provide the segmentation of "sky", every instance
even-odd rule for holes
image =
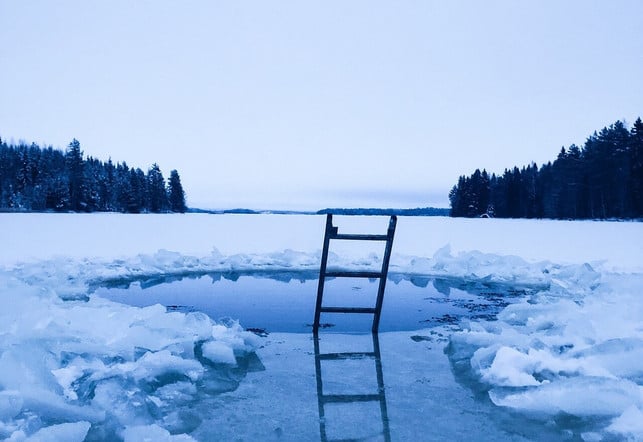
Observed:
[[[448,207],[448,192],[460,175],[469,175],[477,168],[501,174],[504,168],[554,160],[561,146],[581,145],[592,132],[621,119],[630,124],[643,114],[643,2],[638,0],[440,1],[170,1],[0,0],[0,138],[11,141],[23,140],[65,149],[73,137],[79,140],[86,156],[117,161],[145,170],[157,162],[167,178],[171,169],[178,169],[191,207],[211,208],[304,209],[345,206],[376,207]]]

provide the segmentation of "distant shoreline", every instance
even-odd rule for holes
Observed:
[[[212,209],[188,208],[185,213],[208,214],[216,215],[229,214],[238,214],[259,215],[263,214],[286,215],[323,215],[329,213],[337,215],[391,216],[389,215],[406,216],[449,216],[450,209],[446,208],[437,208],[429,207],[425,208],[393,209],[391,208],[327,208],[315,211],[297,210],[259,210],[242,208],[228,209]],[[55,214],[80,214],[103,213],[118,213],[131,215],[162,214],[175,214],[180,212],[146,212],[134,213],[114,211],[93,211],[89,212],[81,211],[32,210],[0,208],[0,214],[7,213],[32,213]]]
[[[330,213],[338,215],[355,215],[388,216],[392,215],[403,216],[449,216],[451,210],[447,208],[438,208],[429,207],[425,208],[412,208],[404,209],[382,208],[327,208],[315,211],[289,210],[258,210],[241,208],[233,209],[206,209],[192,208],[188,209],[187,213],[226,214],[269,214],[292,215],[322,215]]]

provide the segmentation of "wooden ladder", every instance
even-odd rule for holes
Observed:
[[[332,214],[327,214],[317,296],[313,329],[314,334],[318,334],[321,313],[340,313],[373,314],[372,333],[377,333],[378,331],[383,300],[391,252],[397,221],[395,214],[390,217],[387,234],[340,234],[337,227],[333,225]],[[329,247],[331,240],[372,241],[386,241],[381,271],[327,271]],[[379,279],[379,283],[375,307],[358,307],[324,306],[322,302],[325,282],[328,277],[336,278],[337,277],[360,278]]]

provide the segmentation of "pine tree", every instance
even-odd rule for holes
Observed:
[[[155,213],[164,212],[169,209],[169,203],[166,191],[165,181],[158,165],[156,163],[149,169],[147,178],[148,184],[150,203],[150,211]]]
[[[127,212],[132,213],[140,213],[146,209],[145,201],[146,185],[145,176],[141,177],[142,171],[143,170],[131,168],[129,174],[129,191],[127,197]]]
[[[115,209],[121,212],[127,212],[131,197],[130,196],[131,191],[129,167],[126,162],[121,163],[117,163],[114,179],[115,195]]]
[[[74,211],[80,211],[84,207],[83,194],[84,166],[81,149],[79,141],[74,138],[70,143],[66,155],[66,164],[68,173],[70,209]]]
[[[181,184],[180,178],[177,170],[171,170],[170,175],[168,186],[169,201],[170,205],[170,210],[174,212],[184,213],[187,209],[185,198],[185,194],[183,188]]]
[[[631,161],[630,184],[629,186],[631,193],[632,216],[639,217],[643,217],[643,122],[639,116],[634,124],[630,133],[630,153]]]

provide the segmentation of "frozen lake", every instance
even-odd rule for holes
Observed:
[[[5,308],[0,312],[0,439],[21,440],[202,440],[330,440],[336,438],[368,440],[641,440],[643,436],[643,365],[642,297],[643,223],[427,218],[399,218],[378,341],[369,334],[370,316],[323,315],[319,342],[310,333],[317,286],[323,216],[230,215],[1,214],[0,293]],[[357,304],[371,302],[376,284],[342,279],[327,283],[325,301]],[[331,259],[334,268],[368,271],[380,262],[381,250],[336,249]],[[348,217],[336,220],[342,232],[381,233],[387,220],[374,217]]]

